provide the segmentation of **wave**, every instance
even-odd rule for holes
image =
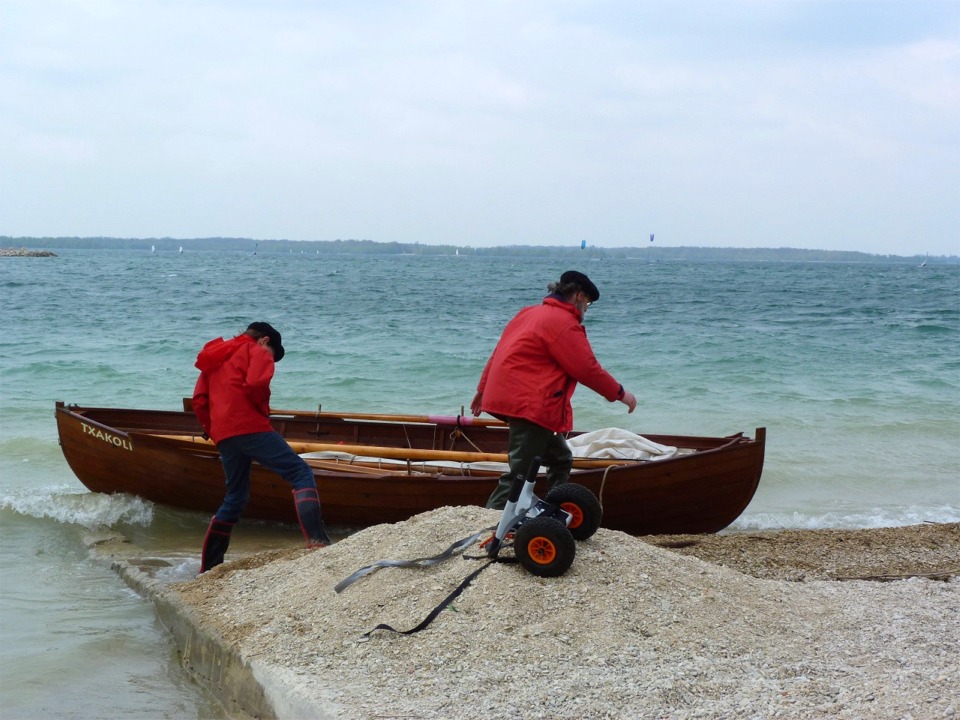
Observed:
[[[40,491],[33,491],[6,495],[0,498],[0,510],[9,510],[24,516],[40,519],[50,519],[65,524],[78,525],[90,530],[109,528],[119,524],[148,526],[153,522],[154,507],[152,503],[137,497],[123,494],[80,493],[72,492],[69,486],[58,486]]]
[[[921,323],[913,326],[912,329],[916,330],[917,332],[931,334],[947,334],[951,335],[956,334],[956,330],[952,326],[937,324]]]
[[[927,523],[960,523],[960,507],[944,505],[942,506],[915,506],[896,509],[880,508],[846,512],[806,513],[799,512],[779,513],[774,512],[746,513],[736,520],[726,531],[773,530],[859,529],[867,529],[916,525]]]

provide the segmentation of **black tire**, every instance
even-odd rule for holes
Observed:
[[[585,540],[594,535],[602,521],[602,508],[599,501],[593,493],[587,487],[574,483],[563,483],[551,489],[544,500],[549,503],[559,506],[573,516],[568,529],[573,537],[579,541]]]
[[[576,544],[573,537],[563,523],[555,518],[540,516],[523,523],[517,531],[514,540],[514,547],[516,556],[521,565],[533,574],[542,577],[556,577],[565,573],[572,564],[576,553]]]

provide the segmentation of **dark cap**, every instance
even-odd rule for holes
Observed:
[[[595,302],[599,299],[600,295],[599,291],[593,282],[584,274],[577,271],[571,270],[563,273],[560,278],[561,284],[575,284],[579,286],[580,290],[587,294],[591,302]]]
[[[253,322],[248,326],[247,330],[253,330],[268,338],[270,346],[274,354],[274,361],[278,362],[284,357],[285,351],[282,345],[282,339],[281,334],[268,323],[264,322]]]

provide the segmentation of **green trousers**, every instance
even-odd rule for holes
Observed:
[[[572,465],[572,454],[563,436],[536,424],[522,419],[510,419],[509,424],[508,458],[509,471],[501,476],[498,485],[489,498],[485,507],[495,509],[504,509],[513,480],[518,475],[526,476],[534,458],[540,456],[542,465],[547,466],[547,479],[549,487],[568,481]]]

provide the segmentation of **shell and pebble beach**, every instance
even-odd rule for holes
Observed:
[[[573,567],[561,578],[539,579],[514,563],[491,563],[426,629],[409,635],[373,629],[383,622],[401,631],[415,627],[485,560],[480,545],[428,568],[383,568],[364,576],[338,594],[333,587],[360,568],[382,559],[411,559],[440,553],[456,541],[497,523],[500,513],[476,507],[441,508],[400,523],[367,528],[323,550],[278,550],[231,560],[194,580],[170,587],[175,594],[249,661],[280,718],[366,719],[569,718],[957,718],[960,704],[960,524],[936,524],[873,530],[775,531],[716,535],[635,537],[604,529],[578,545]]]

